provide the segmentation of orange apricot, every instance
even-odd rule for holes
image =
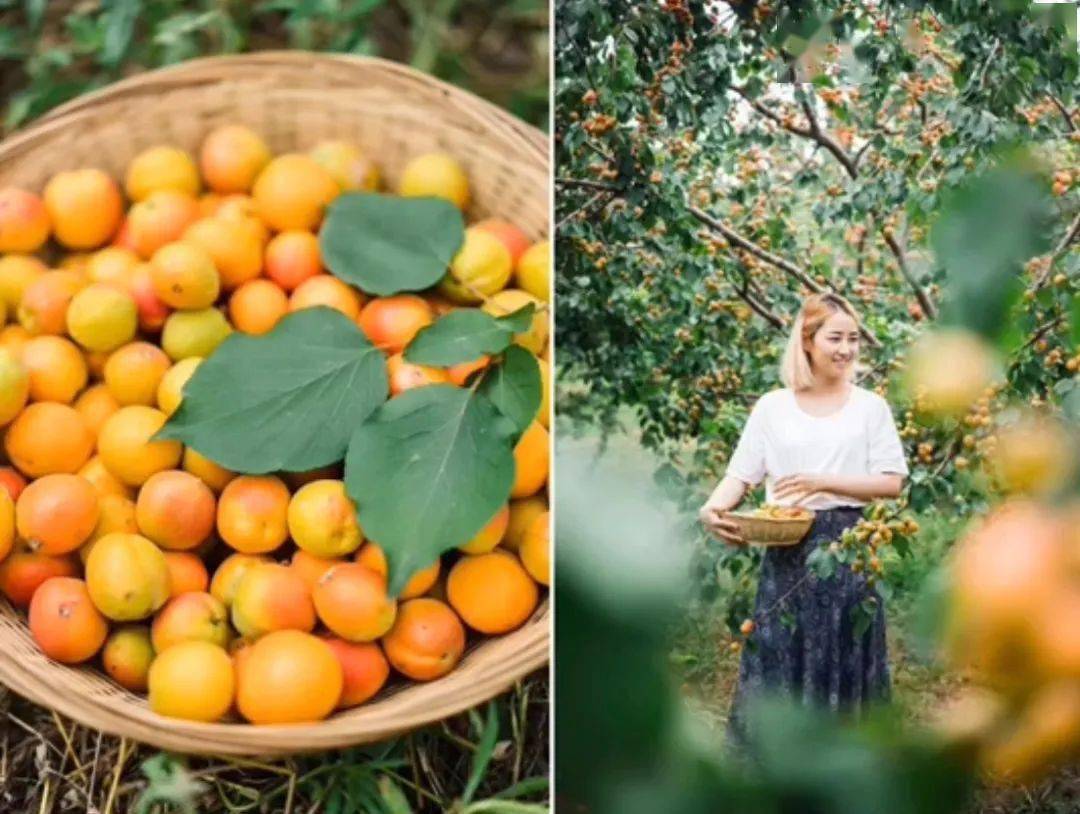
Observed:
[[[207,592],[209,584],[209,575],[205,566],[197,554],[185,551],[164,551],[169,577],[169,597],[173,598],[182,594],[192,592]]]
[[[97,523],[99,515],[99,502],[97,493],[88,481],[76,475],[59,473],[44,476],[30,483],[20,496],[16,508],[16,521],[19,535],[33,548],[51,555],[59,555],[73,551],[89,538]]]
[[[69,249],[92,249],[107,244],[117,231],[123,219],[123,199],[119,188],[115,181],[101,170],[91,168],[58,173],[50,179],[44,188],[44,200],[57,242]]]
[[[15,469],[9,466],[0,466],[0,488],[7,492],[13,501],[17,500],[22,491],[27,485],[26,479]]]
[[[264,279],[255,279],[245,283],[232,294],[229,301],[229,316],[235,328],[242,332],[253,335],[262,335],[272,330],[288,311],[288,296],[277,283]]]
[[[135,502],[126,496],[110,494],[99,497],[99,507],[98,520],[92,533],[86,541],[78,550],[80,560],[85,564],[93,547],[97,541],[108,534],[116,533],[133,534],[138,533],[135,512]]]
[[[105,672],[121,686],[134,692],[143,692],[147,691],[149,669],[154,657],[154,650],[151,642],[150,631],[143,625],[127,625],[116,629],[109,636],[102,651],[102,662]]]
[[[203,641],[186,641],[172,647],[156,656],[150,667],[148,678],[148,699],[151,710],[164,716],[204,722],[216,721],[228,712],[233,703],[236,686],[236,679],[232,660],[222,647]]]
[[[244,193],[249,192],[259,174],[272,158],[269,147],[259,135],[249,128],[242,125],[222,125],[211,131],[202,142],[199,154],[199,166],[208,187],[218,193]]]
[[[30,549],[25,543],[17,542],[13,551],[0,564],[0,590],[16,608],[24,608],[28,606],[38,587],[51,578],[56,577],[75,577],[78,573],[78,567],[74,558],[70,555],[54,556]]]
[[[486,554],[464,556],[450,569],[446,587],[449,603],[471,629],[488,634],[499,634],[508,632],[522,625],[532,613],[538,603],[538,588],[516,556],[506,552],[494,551]]]
[[[401,591],[398,598],[404,600],[420,596],[428,592],[437,582],[441,569],[441,561],[437,557],[431,565],[414,573]],[[375,543],[369,541],[363,545],[354,558],[355,562],[379,573],[385,580],[388,576],[388,564],[383,550]]]
[[[212,578],[209,592],[227,606],[231,606],[235,597],[237,586],[247,571],[256,565],[272,562],[268,557],[236,553],[229,556],[218,566]]]
[[[23,362],[13,353],[5,349],[0,349],[0,426],[6,425],[15,419],[25,407],[30,396],[31,382],[30,374]]]
[[[48,271],[48,267],[38,258],[30,255],[20,254],[7,254],[0,257],[0,298],[6,306],[9,313],[15,314],[26,289],[30,284]]]
[[[315,609],[320,620],[334,633],[349,641],[374,641],[387,632],[393,624],[397,608],[397,602],[387,596],[385,578],[377,572],[355,563],[348,563],[333,567],[320,578],[312,592]]]
[[[243,573],[237,584],[231,605],[231,614],[233,625],[242,635],[257,637],[276,630],[293,629],[311,632],[316,622],[316,614],[311,592],[299,574],[287,566],[275,563],[253,565]]]
[[[140,489],[136,505],[136,517],[140,532],[161,547],[168,550],[188,550],[198,546],[208,539],[214,530],[216,503],[213,492],[197,477],[187,472],[176,470],[168,470],[152,474]]]
[[[52,577],[41,584],[34,594],[29,606],[28,622],[31,633],[43,652],[52,659],[72,665],[92,658],[104,644],[108,631],[108,624],[91,601],[84,581],[69,577]]]
[[[78,273],[65,270],[47,271],[34,280],[26,287],[18,307],[18,318],[21,325],[32,335],[59,335],[65,333],[67,326],[66,321],[67,311],[71,301],[75,295],[85,284],[85,279]]]
[[[221,493],[217,509],[217,528],[222,539],[237,552],[252,554],[271,552],[284,543],[288,536],[287,515],[290,496],[287,487],[279,478],[272,476],[249,476],[243,475],[231,480]]]
[[[36,194],[16,187],[9,186],[0,189],[0,253],[31,253],[37,251],[48,239],[51,227],[50,220],[43,201]]]
[[[393,354],[401,352],[421,329],[433,323],[434,314],[429,304],[421,297],[410,294],[400,294],[393,296],[375,298],[368,302],[361,311],[357,322],[369,340],[375,345],[388,353]]]
[[[271,239],[265,248],[265,265],[266,275],[286,291],[291,292],[306,280],[322,272],[321,256],[318,239],[312,232],[300,230],[283,231]]]
[[[466,385],[470,376],[475,372],[486,368],[490,361],[489,355],[484,355],[475,360],[456,364],[447,368],[447,373],[452,383],[462,387]]]
[[[549,470],[549,438],[547,430],[538,422],[534,420],[523,434],[514,448],[515,476],[511,491],[511,497],[516,498],[527,497],[536,493],[546,483]]]
[[[78,475],[88,481],[101,498],[110,495],[130,499],[134,496],[133,490],[110,473],[101,460],[99,456],[95,455],[88,460],[78,471]]]
[[[104,381],[108,391],[120,406],[137,405],[152,406],[156,404],[159,384],[171,366],[171,360],[159,347],[149,342],[138,341],[124,345],[111,354],[106,362],[104,370]]]
[[[464,627],[455,612],[443,602],[432,598],[422,597],[403,602],[394,625],[382,641],[389,662],[397,671],[414,680],[429,681],[447,674],[459,661],[465,649],[466,639]]]
[[[294,153],[277,156],[260,172],[252,188],[252,197],[261,219],[273,229],[277,231],[300,229],[312,230],[320,224],[326,206],[342,191],[330,173],[308,156]]]
[[[363,296],[355,289],[337,278],[327,274],[319,274],[302,281],[292,293],[289,299],[289,311],[294,312],[309,307],[326,306],[337,310],[352,320],[356,320],[364,301]]]
[[[256,641],[245,654],[237,688],[236,704],[241,715],[253,724],[279,724],[321,720],[331,713],[338,704],[344,683],[341,664],[331,647],[321,638],[295,630],[284,630],[271,633]]]
[[[185,447],[182,462],[182,468],[202,480],[215,494],[219,494],[237,475],[214,462],[191,447]]]
[[[168,244],[179,240],[185,232],[199,217],[199,206],[194,197],[189,194],[170,189],[154,191],[144,200],[131,207],[127,222],[130,242],[138,256],[145,260],[151,258],[157,250]]]
[[[51,402],[29,404],[8,428],[4,439],[5,449],[10,460],[22,473],[32,478],[53,473],[73,473],[78,471],[90,457],[94,446],[94,435],[81,415],[71,406]]]
[[[510,516],[502,544],[508,550],[517,551],[524,539],[527,531],[533,520],[540,514],[548,510],[547,500],[539,494],[525,498],[511,500],[509,504]]]
[[[185,641],[205,641],[223,648],[227,645],[229,637],[228,611],[224,604],[206,592],[189,592],[168,600],[155,617],[151,627],[152,643],[155,651],[159,654],[168,648]]]
[[[228,292],[259,276],[263,263],[263,236],[258,223],[252,218],[236,218],[216,217],[202,219],[192,224],[184,234],[184,241],[197,245],[209,254],[221,278],[221,287]]]
[[[535,517],[528,528],[522,541],[518,552],[523,565],[533,579],[544,585],[550,585],[550,547],[549,512],[545,511]]]
[[[121,481],[130,486],[141,486],[149,477],[158,472],[176,468],[180,461],[182,453],[182,445],[177,441],[168,440],[152,441],[152,437],[165,424],[166,415],[155,408],[139,405],[124,406],[107,419],[99,432],[97,446],[98,452],[106,468]]]
[[[322,639],[328,644],[341,665],[343,676],[343,687],[337,707],[341,709],[353,707],[363,703],[376,695],[385,683],[389,675],[389,663],[378,644],[365,642],[355,643],[331,636],[323,636]]]
[[[131,250],[113,245],[99,250],[90,255],[86,262],[85,275],[93,283],[109,284],[126,291],[130,283],[131,275],[140,263],[138,255]]]
[[[159,145],[143,150],[134,157],[128,166],[125,178],[125,188],[129,198],[137,202],[149,198],[152,193],[162,190],[174,190],[193,197],[199,193],[201,185],[197,167],[190,154],[180,148],[168,145]]]
[[[87,366],[83,355],[75,344],[59,336],[46,335],[31,338],[22,349],[22,362],[29,375],[29,396],[32,401],[46,401],[67,404],[73,401],[75,397],[86,385],[88,378]]]
[[[313,590],[315,585],[322,576],[334,566],[346,562],[341,558],[327,558],[315,556],[299,547],[293,554],[289,566],[303,579],[309,590]]]
[[[510,513],[508,505],[503,505],[493,517],[471,540],[459,547],[459,550],[469,554],[477,554],[486,553],[495,549],[500,543],[505,535],[508,526]]]
[[[210,254],[198,245],[186,242],[174,242],[159,249],[152,257],[150,273],[155,295],[164,303],[170,307],[187,310],[197,310],[209,307],[215,302],[220,291],[220,277]]]
[[[446,369],[411,363],[405,360],[403,354],[397,353],[390,356],[387,360],[387,369],[389,380],[390,395],[397,395],[412,388],[435,384],[450,384],[450,378]]]
[[[0,490],[0,562],[11,553],[14,545],[16,527],[15,518],[15,502],[5,488]]]

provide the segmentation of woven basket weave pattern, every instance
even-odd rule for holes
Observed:
[[[738,525],[740,534],[747,542],[768,545],[794,545],[801,541],[809,530],[813,522],[813,515],[806,518],[774,518],[760,517],[739,513],[728,514]]]
[[[198,60],[138,76],[73,101],[0,144],[0,186],[13,184],[40,191],[51,174],[64,170],[96,165],[120,180],[129,161],[141,149],[167,142],[195,151],[209,129],[223,123],[245,123],[265,138],[275,154],[308,149],[326,138],[349,138],[376,161],[386,187],[392,190],[407,159],[425,151],[444,150],[457,157],[469,174],[472,197],[468,220],[497,215],[518,225],[533,241],[548,236],[548,142],[542,134],[478,98],[398,64],[380,60],[286,52]],[[432,683],[393,685],[369,703],[318,723],[255,727],[241,723],[202,724],[161,717],[151,712],[144,698],[120,688],[95,668],[68,668],[45,657],[33,642],[22,616],[0,601],[0,681],[26,697],[92,727],[168,749],[197,753],[269,755],[330,748],[383,739],[443,718],[485,701],[548,661],[551,615],[546,601],[523,627],[508,635],[473,643],[457,669]]]

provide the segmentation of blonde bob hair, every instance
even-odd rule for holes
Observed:
[[[796,317],[780,363],[780,378],[784,385],[796,391],[807,389],[813,385],[814,377],[807,348],[816,333],[831,316],[837,313],[848,314],[861,328],[861,322],[857,314],[848,301],[838,294],[826,292],[811,295],[805,299]],[[856,370],[853,364],[849,375],[854,377]]]

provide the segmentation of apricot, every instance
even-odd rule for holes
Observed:
[[[319,274],[302,281],[292,293],[289,299],[289,311],[294,312],[309,307],[326,306],[337,310],[352,320],[356,321],[364,301],[363,296],[356,290],[337,278],[327,274]]]
[[[243,220],[258,236],[263,247],[270,240],[270,229],[260,218],[254,201],[249,195],[239,194],[232,194],[222,198],[221,202],[213,217],[229,220]]]
[[[314,230],[320,223],[326,206],[338,196],[340,189],[333,176],[309,156],[293,153],[279,156],[271,160],[257,177],[252,189],[252,197],[261,220],[277,231],[296,229]]]
[[[105,672],[121,686],[134,692],[146,692],[148,685],[148,678],[150,666],[154,658],[154,653],[149,630],[144,625],[127,625],[118,628],[111,633],[105,643],[102,653],[102,661]]]
[[[24,408],[30,395],[30,374],[24,364],[16,358],[14,354],[6,350],[0,350],[0,426],[6,425],[16,418]]]
[[[195,310],[207,308],[215,302],[220,291],[221,280],[212,258],[209,253],[199,246],[188,242],[175,242],[162,247],[152,256],[150,272],[155,294],[165,304],[176,309]]]
[[[225,542],[237,551],[250,554],[270,552],[279,547],[288,537],[287,516],[290,497],[287,487],[279,478],[272,476],[239,476],[228,483],[221,493],[217,509],[217,521],[218,533]]]
[[[135,405],[154,406],[157,402],[157,393],[162,380],[171,367],[171,359],[158,347],[148,342],[137,341],[123,346],[110,355],[105,365],[104,380],[109,392],[118,404],[126,406]]]
[[[449,270],[438,286],[438,291],[454,302],[464,304],[479,303],[506,286],[512,273],[512,265],[509,252],[500,240],[489,232],[475,227],[466,228],[463,244],[451,261]]]
[[[58,243],[70,249],[93,249],[108,243],[119,228],[124,215],[122,195],[116,182],[101,170],[90,168],[58,173],[49,180],[44,189],[44,200],[53,228],[53,234]]]
[[[16,542],[14,549],[0,564],[0,590],[15,607],[24,608],[28,606],[38,587],[52,577],[75,577],[78,573],[78,568],[74,559],[70,555],[54,556],[30,549],[24,542]]]
[[[549,439],[547,430],[537,421],[533,421],[515,446],[513,453],[515,464],[515,477],[511,490],[511,498],[527,497],[536,493],[546,483],[549,470]]]
[[[60,335],[66,331],[66,316],[69,305],[74,296],[85,284],[85,279],[75,272],[64,270],[55,270],[44,273],[27,286],[18,307],[18,318],[21,325],[32,335]]]
[[[21,351],[25,344],[33,336],[21,325],[13,324],[0,328],[0,350],[3,350],[17,359],[21,356]]]
[[[394,625],[382,640],[383,647],[390,663],[397,671],[414,680],[429,681],[448,674],[460,660],[465,648],[466,638],[464,627],[455,612],[443,602],[431,598],[423,597],[409,600],[403,603]]]
[[[224,604],[208,593],[192,592],[169,599],[155,617],[151,627],[152,642],[155,651],[160,654],[170,647],[185,641],[204,641],[223,648],[228,644],[229,634],[228,611]]]
[[[234,218],[216,217],[202,219],[192,224],[184,234],[183,241],[197,245],[210,256],[219,275],[223,290],[230,291],[259,276],[263,265],[263,235],[257,223],[252,218]]]
[[[172,415],[179,406],[182,399],[183,388],[202,361],[202,357],[188,357],[172,365],[162,377],[158,385],[156,393],[156,401],[159,408],[168,416]]]
[[[26,479],[15,469],[9,466],[0,466],[0,488],[7,492],[13,501],[17,500],[22,491],[27,485]]]
[[[199,310],[173,312],[165,321],[161,340],[163,349],[175,361],[193,357],[207,357],[231,334],[232,329],[225,317],[218,309],[212,307]]]
[[[533,520],[542,513],[548,511],[548,505],[546,500],[543,496],[536,495],[514,500],[509,502],[509,510],[510,514],[507,528],[502,543],[505,548],[512,551],[518,551]]]
[[[16,187],[9,186],[0,189],[0,253],[31,253],[37,251],[48,239],[51,227],[50,220],[43,201],[36,194]]]
[[[113,245],[99,250],[90,255],[86,262],[85,275],[92,283],[105,284],[111,285],[120,290],[126,291],[130,284],[131,277],[135,270],[140,264],[139,256],[131,250]]]
[[[484,355],[477,359],[469,362],[458,363],[447,368],[447,373],[452,383],[462,387],[466,385],[471,375],[476,372],[484,369],[488,366],[490,359],[489,355]]]
[[[100,456],[94,455],[78,471],[78,475],[88,481],[101,498],[110,495],[130,499],[134,496],[133,490],[110,473],[101,460]]]
[[[446,590],[449,603],[469,627],[481,633],[492,634],[506,633],[519,627],[530,617],[538,602],[538,587],[514,554],[501,551],[494,551],[486,554],[464,556],[452,567],[448,576]]]
[[[15,540],[15,502],[5,488],[0,490],[0,562],[12,552]]]
[[[107,622],[92,604],[86,585],[83,581],[70,577],[52,577],[43,582],[35,592],[29,606],[28,622],[31,633],[44,654],[57,661],[72,664],[83,662],[93,657],[104,644],[108,631]]]
[[[7,254],[0,257],[0,298],[5,304],[9,313],[14,314],[18,307],[25,291],[30,284],[48,271],[48,267],[39,259],[30,255],[18,254]]]
[[[287,519],[289,533],[299,548],[319,557],[340,557],[355,551],[363,541],[363,534],[356,518],[356,507],[345,491],[344,483],[339,480],[318,480],[303,486],[293,496],[288,506]]]
[[[154,290],[153,281],[151,274],[152,266],[148,263],[142,263],[133,271],[129,284],[129,291],[137,307],[139,325],[141,330],[149,332],[161,331],[172,309],[159,299]]]
[[[213,492],[196,476],[184,471],[168,470],[151,475],[140,489],[136,506],[136,517],[140,532],[162,548],[169,550],[188,550],[196,547],[208,539],[214,530],[216,503]]]
[[[385,578],[377,572],[355,563],[348,563],[333,567],[320,578],[312,592],[312,597],[318,617],[332,632],[349,641],[374,641],[387,632],[393,624],[397,608],[397,602],[387,596]]]
[[[376,298],[367,303],[361,311],[357,322],[369,340],[375,345],[388,353],[393,354],[401,352],[421,329],[433,323],[434,314],[429,304],[421,297],[410,294],[401,294],[393,296]]]
[[[253,335],[261,335],[270,332],[288,312],[288,297],[282,288],[275,283],[265,279],[256,279],[245,283],[232,294],[229,301],[229,315],[233,324],[238,331]]]
[[[531,245],[527,236],[516,226],[508,221],[496,218],[487,218],[475,223],[476,228],[489,232],[500,239],[509,252],[512,264],[517,264],[519,259]]]
[[[549,513],[545,511],[536,517],[528,528],[522,541],[518,552],[523,565],[533,579],[546,586],[550,584],[550,546]]]
[[[399,181],[399,194],[408,197],[441,197],[463,210],[468,204],[470,199],[468,179],[463,169],[456,159],[444,152],[433,152],[418,156],[409,161],[404,168]]]
[[[182,462],[182,468],[200,479],[216,494],[220,494],[223,489],[236,477],[236,473],[222,467],[197,451],[190,447],[185,447]]]
[[[199,194],[201,184],[197,168],[190,154],[180,148],[168,145],[158,145],[144,150],[137,154],[129,164],[125,178],[125,188],[129,198],[137,202],[149,198],[152,193],[162,190],[173,190],[193,197]]]
[[[225,715],[233,704],[236,682],[232,660],[223,648],[204,641],[187,641],[173,646],[155,657],[150,667],[148,681],[150,709],[163,716],[212,723]]]
[[[242,716],[253,724],[279,724],[321,720],[332,712],[340,699],[344,682],[341,664],[331,647],[321,638],[295,630],[285,630],[271,633],[256,641],[245,656],[237,690],[237,707]]]
[[[494,294],[483,304],[482,310],[496,317],[508,315],[531,303],[536,306],[529,329],[514,335],[514,342],[528,350],[535,355],[540,353],[547,341],[549,329],[548,311],[536,297],[519,289],[505,289]]]
[[[336,708],[342,709],[358,706],[376,695],[385,683],[389,675],[389,663],[378,644],[364,642],[356,643],[330,636],[322,636],[323,640],[328,644],[341,665],[343,676],[343,688]]]
[[[123,407],[106,420],[100,431],[97,444],[98,452],[106,468],[121,481],[130,486],[140,486],[155,473],[174,468],[179,464],[182,453],[182,444],[173,440],[151,441],[152,436],[159,431],[166,421],[166,415],[155,408],[139,405]]]
[[[309,231],[291,230],[282,232],[271,239],[265,248],[265,270],[268,277],[286,291],[291,292],[306,280],[322,273],[321,254],[317,237]]]
[[[126,222],[129,242],[137,256],[145,260],[150,258],[163,246],[181,239],[185,232],[200,216],[198,203],[192,195],[170,189],[154,191],[144,200],[133,205]]]
[[[379,173],[373,162],[363,155],[357,146],[345,140],[324,140],[317,144],[309,153],[312,159],[329,172],[342,191],[376,191],[379,183]]]
[[[427,593],[437,582],[441,568],[441,560],[437,557],[431,565],[416,572],[411,576],[397,598],[403,600],[413,598]],[[354,558],[355,562],[379,573],[385,580],[388,576],[388,564],[383,550],[376,543],[368,541],[357,553]]]
[[[531,246],[515,260],[514,278],[519,288],[536,298],[545,302],[551,302],[551,285],[550,280],[551,256],[551,245],[549,241],[541,241]]]
[[[396,353],[387,358],[387,371],[389,379],[389,387],[391,395],[397,395],[410,389],[433,384],[451,384],[449,375],[446,369],[416,364],[406,361],[402,353]]]
[[[302,549],[298,548],[293,554],[289,566],[303,579],[309,590],[313,590],[316,583],[326,572],[336,565],[344,563],[345,559],[337,558],[326,558],[315,556]]]
[[[503,539],[508,526],[510,513],[508,504],[499,509],[488,523],[471,539],[459,547],[460,551],[470,554],[486,553],[495,549]]]
[[[73,343],[62,337],[47,335],[31,338],[23,348],[21,358],[23,366],[29,375],[29,395],[31,400],[64,403],[70,403],[86,384],[88,379],[88,371],[83,355]]]
[[[81,415],[70,406],[51,402],[40,402],[27,406],[8,427],[4,440],[7,454],[11,462],[23,473],[32,478],[54,473],[73,473],[78,471],[90,457],[94,446],[94,436]]]
[[[137,309],[134,301],[128,293],[106,283],[95,283],[82,289],[73,296],[66,313],[67,332],[86,350],[106,352],[114,350],[132,339],[137,329]]]
[[[87,557],[85,568],[87,586],[96,607],[108,618],[118,621],[132,621],[144,619],[164,605],[169,595],[169,574],[164,555],[149,539],[136,534],[112,533],[98,539]]]
[[[109,391],[105,384],[98,384],[88,388],[81,393],[74,403],[75,410],[82,416],[91,432],[96,436],[104,422],[113,414],[120,409],[120,405]]]
[[[108,534],[117,533],[134,534],[138,533],[135,508],[135,502],[126,496],[116,495],[99,496],[99,505],[98,520],[89,538],[78,550],[79,556],[84,564],[88,558],[91,550],[97,541]]]
[[[931,414],[959,416],[970,408],[997,376],[997,362],[992,349],[978,336],[963,329],[943,329],[924,333],[909,351],[906,371],[907,385],[922,410]]]
[[[19,535],[32,548],[51,555],[60,555],[73,551],[89,538],[97,523],[99,515],[99,503],[97,493],[88,481],[75,474],[48,474],[30,483],[20,496],[16,508],[16,522]]]
[[[214,129],[205,138],[199,151],[199,166],[208,187],[218,193],[244,193],[249,192],[259,174],[272,158],[271,152],[263,139],[251,129],[241,125],[223,125]]]
[[[219,565],[213,576],[210,586],[210,594],[227,606],[231,606],[235,597],[237,585],[249,569],[256,565],[272,563],[268,557],[236,553],[229,556]]]
[[[169,593],[170,599],[185,593],[194,592],[207,592],[209,584],[209,575],[201,559],[195,554],[184,551],[164,551],[169,574]]]
[[[290,629],[309,631],[315,627],[316,615],[311,592],[301,577],[289,567],[276,563],[259,563],[244,571],[237,584],[231,605],[231,614],[234,627],[243,635],[258,637],[272,631]]]

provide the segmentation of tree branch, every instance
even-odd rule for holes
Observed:
[[[906,261],[906,254],[892,233],[882,228],[882,233],[897,262],[901,274],[913,291],[926,317],[932,320],[937,318],[938,310],[926,292],[917,282]]]
[[[563,177],[557,177],[555,180],[557,184],[573,188],[580,188],[598,191],[620,192],[624,191],[624,187],[612,183]]]
[[[1057,259],[1061,257],[1069,247],[1080,235],[1080,214],[1079,212],[1070,225],[1064,236],[1051,253],[1044,269],[1034,283],[1033,290],[1037,292],[1046,284],[1050,277],[1053,266]]]
[[[599,201],[605,203],[616,194],[611,190],[602,190],[597,192],[593,195],[582,205],[566,215],[556,223],[555,232],[557,232],[571,220],[572,218],[581,213],[587,212],[593,208]]]
[[[1076,132],[1077,128],[1072,119],[1073,114],[1067,109],[1062,101],[1055,95],[1051,93],[1047,93],[1048,97],[1061,113],[1065,121],[1070,132]]]

